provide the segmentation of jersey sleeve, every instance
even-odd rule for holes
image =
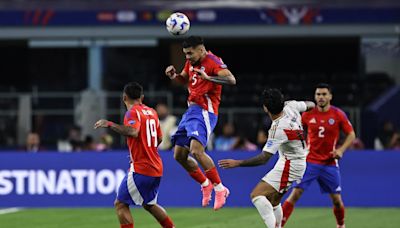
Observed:
[[[354,131],[353,127],[349,120],[348,121],[347,115],[342,111],[340,111],[338,112],[339,116],[340,124],[340,128],[342,129],[345,134],[349,134],[350,132]]]
[[[268,139],[264,147],[263,146],[263,151],[273,154],[277,153],[278,150],[280,146],[281,145],[288,140],[287,139],[287,138],[283,131],[284,130],[278,129],[275,132],[272,130],[269,131],[269,134]]]
[[[307,110],[307,106],[305,102],[303,101],[297,101],[293,100],[291,101],[287,101],[287,104],[286,105],[300,112],[305,112]]]
[[[141,123],[140,119],[140,115],[138,111],[134,109],[130,109],[132,110],[128,110],[125,114],[124,121],[125,119],[124,124],[125,126],[129,126],[134,128],[138,130],[140,129],[140,125]]]
[[[214,55],[211,55],[210,57],[211,61],[210,61],[212,65],[212,76],[214,76],[218,74],[218,72],[224,69],[227,69],[227,65],[223,63],[222,59]]]

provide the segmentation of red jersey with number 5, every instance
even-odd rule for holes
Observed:
[[[127,111],[124,118],[124,125],[132,127],[139,130],[138,137],[127,137],[127,144],[130,152],[131,166],[131,171],[144,175],[157,177],[162,176],[163,170],[162,162],[157,149],[159,143],[158,140],[162,138],[162,134],[158,116],[155,110],[143,104],[137,104]]]
[[[337,107],[331,106],[327,112],[321,112],[316,108],[302,114],[302,122],[303,126],[307,128],[307,142],[309,149],[309,153],[307,157],[307,161],[313,163],[327,165],[336,165],[336,161],[329,152],[333,151],[336,147],[336,145],[339,138],[340,130],[341,130],[346,134],[352,133],[353,129],[352,125],[343,111]]]
[[[189,75],[188,86],[189,93],[188,102],[194,102],[206,110],[217,115],[218,115],[218,110],[221,98],[222,85],[206,80],[201,79],[193,69],[193,68],[202,70],[208,75],[212,77],[217,75],[219,71],[227,68],[227,66],[223,63],[222,59],[216,56],[209,51],[206,56],[199,65],[192,66],[188,60],[187,60],[185,64],[184,71]]]

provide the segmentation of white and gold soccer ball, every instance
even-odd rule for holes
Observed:
[[[188,31],[190,27],[190,22],[188,18],[185,14],[178,12],[174,12],[176,13],[171,14],[166,21],[166,27],[169,33],[175,36],[182,35],[186,34]]]

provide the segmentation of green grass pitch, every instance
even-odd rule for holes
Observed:
[[[48,209],[26,209],[13,213],[0,215],[0,228],[17,228],[21,227],[40,228],[104,228],[119,227],[113,208],[88,208],[60,209],[50,208]],[[176,227],[189,228],[230,228],[234,227],[243,228],[261,228],[265,227],[255,208],[224,208],[219,211],[215,212],[210,208],[166,208],[169,214],[175,223]],[[400,208],[346,208],[346,227],[353,228],[391,228],[400,227]],[[335,222],[331,208],[296,208],[285,228],[324,228],[335,227]],[[145,211],[141,208],[130,208],[135,221],[135,228],[159,228],[158,223]]]

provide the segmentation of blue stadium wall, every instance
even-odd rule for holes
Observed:
[[[8,151],[2,151],[0,155],[0,207],[112,207],[116,189],[128,166],[127,152],[117,151],[103,153],[93,152],[69,153],[69,154],[45,152],[34,154]],[[348,151],[340,162],[343,185],[343,197],[346,205],[354,207],[400,207],[400,197],[398,197],[400,166],[400,151]],[[165,206],[180,207],[199,207],[201,200],[200,188],[174,160],[171,151],[160,152],[164,162],[164,176],[160,185],[159,203]],[[272,166],[276,160],[276,156],[267,165],[250,168],[241,168],[219,171],[225,185],[232,191],[226,206],[233,207],[245,207],[252,206],[249,197],[251,190]],[[305,192],[298,205],[306,207],[319,207],[331,205],[329,197],[320,193],[318,185],[315,183]],[[243,159],[256,155],[257,152],[236,151],[232,152],[219,152],[215,151],[210,153],[214,160],[229,158]]]

